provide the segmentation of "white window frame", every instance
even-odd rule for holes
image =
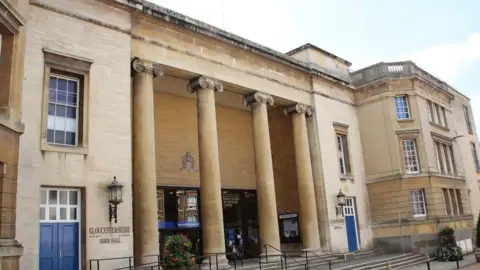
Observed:
[[[424,189],[420,189],[416,190],[411,190],[410,192],[411,204],[413,216],[414,218],[425,217],[427,216],[427,212],[425,200],[425,194]],[[419,210],[423,212],[424,213],[417,213],[417,210]]]
[[[405,139],[403,140],[402,141],[403,152],[404,162],[405,172],[408,174],[416,174],[420,172],[420,167],[417,148],[415,139]],[[413,156],[408,152],[410,152],[413,151],[414,160],[415,164],[408,164],[408,163],[411,159],[409,158]],[[413,149],[407,149],[407,147],[411,147],[409,146],[413,146]],[[416,166],[416,170],[412,170],[411,168]],[[410,141],[413,145],[407,145]]]
[[[407,120],[411,119],[411,115],[409,107],[409,103],[408,96],[406,95],[397,95],[399,96],[395,96],[395,104],[396,110],[397,120]],[[399,105],[404,105],[404,107],[400,107]],[[401,112],[398,111],[401,110]]]
[[[79,122],[80,112],[79,108],[80,106],[81,91],[80,86],[80,81],[78,78],[62,75],[55,73],[51,73],[49,78],[49,82],[48,91],[50,95],[50,78],[55,76],[56,80],[61,79],[69,81],[75,81],[77,85],[77,89],[76,96],[77,94],[76,102],[75,106],[71,105],[67,102],[64,104],[50,101],[49,97],[47,106],[49,107],[50,104],[54,105],[58,105],[65,106],[67,111],[67,107],[75,107],[76,109],[75,128],[76,126],[75,137],[75,142],[73,145],[64,143],[64,144],[55,142],[55,134],[54,136],[54,142],[49,142],[47,137],[47,143],[52,145],[56,145],[68,147],[78,147],[79,138],[80,134]],[[46,132],[48,133],[48,117],[49,115],[47,111],[47,128]],[[65,132],[66,137],[66,130],[58,130]],[[54,133],[58,129],[53,129]],[[66,116],[62,118],[66,118]],[[57,91],[57,89],[54,90]]]
[[[347,173],[346,163],[345,158],[345,154],[343,145],[344,145],[342,136],[338,134],[336,135],[337,139],[337,146],[340,164],[340,174],[342,175],[346,175]]]

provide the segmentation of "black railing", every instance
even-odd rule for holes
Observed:
[[[147,256],[143,256],[140,258],[151,258],[152,261],[141,265],[135,264],[133,256],[127,257],[104,258],[102,259],[91,259],[89,262],[89,270],[106,270],[105,265],[106,263],[115,261],[119,264],[124,264],[125,266],[118,268],[112,270],[146,270],[160,269],[163,260],[161,255],[149,255]],[[202,264],[205,260],[209,260],[208,261],[209,270],[219,269],[219,256],[228,256],[233,255],[233,265],[234,270],[236,270],[237,266],[237,262],[236,253],[207,253],[202,256],[193,257],[198,268],[200,270]],[[105,263],[103,268],[102,263]],[[108,270],[111,270],[109,267]],[[211,267],[214,266],[215,268]],[[243,266],[243,260],[242,263]]]
[[[281,269],[288,269],[288,260],[290,260],[294,262],[305,269],[305,270],[309,269],[308,268],[307,264],[304,264],[294,259],[290,256],[278,249],[268,244],[264,246],[265,253],[265,257],[267,264],[268,262],[268,248],[270,248],[274,250],[279,252],[279,254],[269,255],[275,257],[280,256]]]
[[[236,248],[241,250],[240,257],[241,255],[241,265],[243,268],[244,264],[244,251],[255,258],[257,258],[259,266],[259,270],[262,270],[262,266],[261,257],[257,254],[246,249],[242,247],[236,247]]]
[[[305,253],[305,257],[307,268],[309,267],[309,259],[308,254],[310,253],[314,255],[314,258],[318,258],[318,259],[322,260],[322,256],[321,258],[319,255],[312,251],[302,251],[302,253]],[[331,270],[332,264],[330,260],[328,260],[328,264],[329,270]]]

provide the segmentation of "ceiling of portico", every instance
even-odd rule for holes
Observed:
[[[196,95],[191,94],[187,92],[187,85],[189,80],[200,75],[194,73],[165,66],[163,66],[165,74],[154,79],[154,90],[182,97],[195,99]],[[249,108],[245,107],[242,101],[244,95],[254,90],[225,82],[222,82],[224,87],[224,91],[215,95],[216,104],[241,110],[249,110]],[[284,106],[291,104],[291,101],[274,96],[275,103],[273,107]]]

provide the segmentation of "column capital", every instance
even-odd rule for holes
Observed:
[[[159,64],[142,60],[138,58],[134,58],[131,63],[132,67],[132,73],[139,73],[144,72],[153,76],[154,77],[161,76],[165,73],[163,69]]]
[[[301,114],[306,114],[307,116],[311,116],[313,113],[313,107],[298,103],[296,103],[291,105],[290,105],[284,109],[284,112],[286,116],[291,115],[296,113]]]
[[[212,89],[216,91],[221,92],[223,91],[223,86],[222,82],[216,79],[210,77],[204,76],[200,76],[190,80],[187,86],[187,91],[192,94],[202,89]]]
[[[268,105],[272,105],[274,104],[274,100],[272,96],[271,95],[260,92],[251,92],[247,94],[246,94],[243,99],[243,103],[245,106],[249,106],[254,103],[264,103]]]

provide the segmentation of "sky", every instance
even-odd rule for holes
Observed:
[[[351,62],[353,71],[378,62],[410,60],[455,88],[470,98],[477,128],[480,132],[480,17],[478,12],[480,8],[480,1],[476,0],[453,1],[449,0],[427,0],[423,1],[403,0],[382,1],[378,0],[244,0],[148,0],[157,4],[218,27],[250,40],[284,53],[306,43],[313,44]]]

